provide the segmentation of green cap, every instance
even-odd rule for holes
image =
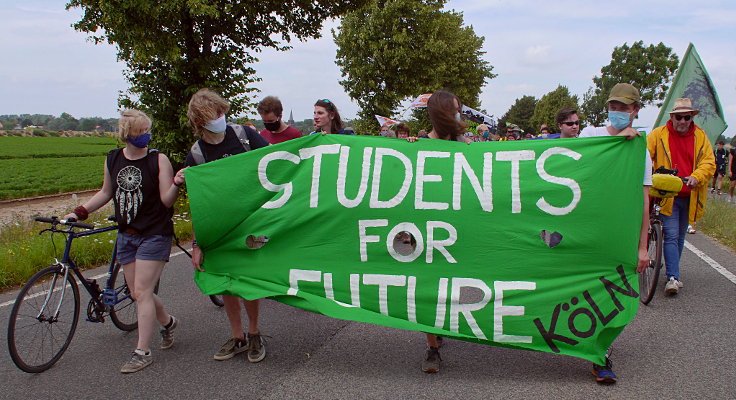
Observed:
[[[617,101],[628,105],[640,101],[640,94],[638,89],[632,85],[627,83],[617,83],[611,90],[607,103],[611,101]]]

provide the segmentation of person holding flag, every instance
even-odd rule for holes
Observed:
[[[665,288],[666,293],[674,295],[684,286],[681,280],[680,269],[680,260],[683,249],[688,226],[693,224],[703,216],[707,199],[708,184],[715,171],[714,152],[705,132],[693,122],[693,118],[700,111],[693,108],[691,98],[678,98],[670,114],[670,120],[663,126],[655,128],[647,137],[648,148],[655,169],[662,167],[677,170],[677,175],[685,179],[680,193],[674,198],[663,199],[661,213],[663,220],[663,252],[665,261],[667,282]]]

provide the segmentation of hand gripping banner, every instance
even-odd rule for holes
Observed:
[[[414,142],[377,137],[334,135],[313,135],[187,169],[186,175],[197,242],[204,252],[204,272],[195,273],[196,282],[204,294],[229,294],[249,299],[268,298],[332,317],[424,332],[491,345],[564,354],[602,363],[607,348],[638,310],[637,247],[642,215],[644,140],[613,137],[536,141],[464,143],[425,139]]]

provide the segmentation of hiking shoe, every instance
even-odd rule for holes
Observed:
[[[689,225],[688,224],[687,233],[691,234],[695,234],[697,232],[695,228],[691,225]]]
[[[171,327],[162,329],[160,331],[162,338],[160,349],[168,349],[172,347],[174,343],[173,333],[178,326],[178,320],[171,314]]]
[[[247,333],[248,348],[248,352],[247,357],[249,362],[254,363],[260,362],[265,358],[266,354],[265,341],[260,333],[254,334]]]
[[[134,373],[150,365],[153,361],[151,352],[147,355],[142,351],[137,349],[133,354],[130,360],[121,367],[120,372],[125,374],[130,373]]]
[[[237,354],[246,351],[248,348],[246,340],[241,339],[237,338],[230,338],[221,348],[214,356],[214,359],[219,361],[226,360],[233,358]]]
[[[439,372],[441,358],[439,352],[439,348],[432,347],[428,347],[426,351],[424,359],[421,365],[423,372],[428,373],[435,373]]]
[[[604,384],[608,385],[616,383],[617,379],[616,374],[612,370],[612,362],[607,357],[606,361],[606,365],[602,366],[594,364],[592,369],[592,373],[595,377],[596,382],[600,384]]]
[[[665,286],[665,292],[668,294],[673,295],[677,294],[682,284],[675,277],[671,277],[668,281]]]

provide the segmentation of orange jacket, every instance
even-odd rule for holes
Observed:
[[[698,184],[691,192],[689,208],[689,223],[692,224],[703,216],[707,199],[708,184],[715,172],[715,161],[712,146],[703,130],[696,125],[695,134],[694,163],[692,176],[697,179]],[[652,159],[654,169],[663,166],[668,169],[672,169],[671,156],[669,145],[669,132],[666,126],[659,126],[647,135],[647,146]],[[672,215],[673,198],[663,199],[661,213],[668,216]]]

